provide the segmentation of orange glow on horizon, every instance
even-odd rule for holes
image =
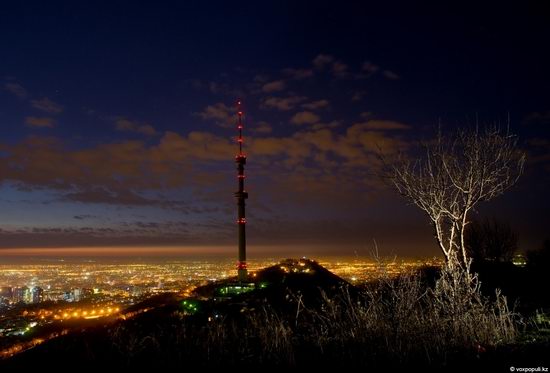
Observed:
[[[145,258],[164,257],[204,256],[204,260],[210,257],[233,257],[235,245],[206,245],[204,246],[129,246],[63,247],[6,248],[0,248],[0,258],[33,257],[81,258],[90,257],[104,258],[113,257],[141,257]],[[252,259],[269,257],[284,258],[292,257],[296,258],[304,256],[319,260],[323,258],[352,256],[364,259],[372,259],[372,251],[367,247],[359,247],[353,244],[315,244],[311,243],[297,244],[282,243],[278,245],[269,244],[255,245],[249,245],[251,257]],[[402,259],[415,259],[435,256],[439,257],[440,253],[435,245],[430,245],[428,249],[425,244],[420,243],[408,248],[412,255],[403,255],[398,257]]]
[[[230,253],[234,246],[195,246],[191,247],[179,246],[172,247],[168,246],[161,247],[155,246],[146,246],[142,247],[74,247],[52,248],[12,248],[0,249],[0,256],[53,256],[57,255],[70,256],[126,256],[124,255],[132,256],[136,255],[143,256],[154,256],[188,254],[225,254]]]

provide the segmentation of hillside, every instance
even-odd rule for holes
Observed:
[[[299,308],[317,308],[321,306],[323,296],[331,297],[344,289],[350,289],[351,293],[358,292],[349,283],[325,269],[315,261],[304,259],[287,259],[277,265],[263,269],[250,276],[250,282],[245,284],[238,283],[235,278],[221,280],[195,289],[191,297],[185,299],[174,294],[165,294],[152,297],[125,310],[122,314],[122,319],[111,325],[88,328],[54,339],[4,361],[0,361],[0,366],[18,368],[31,367],[37,364],[57,364],[62,361],[66,364],[86,364],[86,366],[101,366],[108,363],[121,366],[138,364],[149,363],[147,352],[150,348],[161,347],[164,352],[164,363],[170,365],[179,360],[179,352],[173,349],[174,344],[170,337],[177,337],[181,326],[196,332],[208,329],[209,325],[217,321],[230,319],[237,324],[244,323],[249,314],[268,309],[281,314],[292,315]]]
[[[363,288],[357,288],[327,270],[314,261],[306,259],[288,259],[252,274],[248,283],[238,283],[234,277],[198,287],[189,298],[167,293],[153,297],[126,310],[118,321],[111,324],[73,332],[37,346],[0,363],[2,369],[20,369],[46,366],[126,369],[130,368],[151,369],[198,366],[209,367],[255,366],[381,368],[398,368],[414,366],[439,370],[464,368],[507,369],[511,366],[543,365],[549,339],[517,338],[508,313],[483,300],[478,304],[466,306],[449,294],[439,294],[433,284],[431,271],[390,279],[380,279]]]

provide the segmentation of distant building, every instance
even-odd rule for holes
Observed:
[[[63,300],[68,302],[72,302],[76,299],[74,299],[73,291],[67,291],[66,293],[65,291],[62,297]]]
[[[76,302],[80,301],[82,297],[82,289],[78,288],[76,288],[72,290],[73,296],[73,300]]]
[[[12,298],[12,288],[10,287],[1,287],[0,290],[0,298],[8,299],[11,300]]]
[[[134,285],[127,288],[128,294],[133,297],[137,297],[141,296],[147,292],[147,289],[141,286],[138,286]]]
[[[31,293],[31,303],[35,304],[40,303],[44,300],[44,290],[40,287],[33,287]]]
[[[78,302],[89,297],[94,294],[94,290],[93,289],[85,288],[74,288],[69,292],[65,292],[62,299],[68,302]]]
[[[12,288],[12,302],[15,303],[25,302],[26,303],[30,303],[31,298],[30,297],[30,291],[28,287],[26,286],[22,286],[24,287],[16,287]]]
[[[32,303],[32,294],[31,289],[25,286],[24,289],[23,295],[23,299],[24,303],[28,304]]]

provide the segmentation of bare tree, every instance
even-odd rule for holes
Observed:
[[[383,156],[384,168],[384,176],[397,190],[401,195],[424,211],[428,216],[433,226],[437,242],[445,257],[447,265],[452,268],[460,267],[469,273],[471,261],[467,252],[465,242],[465,229],[469,222],[468,215],[478,203],[489,200],[500,195],[514,184],[522,173],[526,154],[518,149],[516,136],[495,127],[476,129],[459,129],[452,133],[445,134],[439,129],[434,140],[421,144],[421,154],[414,160],[401,153],[391,160]]]

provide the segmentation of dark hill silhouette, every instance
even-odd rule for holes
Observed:
[[[147,351],[154,345],[167,343],[166,354],[164,362],[155,361],[154,365],[162,364],[171,365],[173,358],[170,343],[165,336],[171,332],[178,333],[177,324],[185,320],[186,327],[195,330],[203,329],[213,320],[230,318],[244,329],[246,313],[268,308],[281,314],[291,315],[300,307],[316,308],[321,306],[323,296],[332,297],[344,289],[353,296],[358,291],[351,284],[327,270],[314,260],[303,259],[287,259],[276,265],[260,270],[250,277],[250,283],[240,284],[235,277],[207,284],[196,289],[190,298],[183,298],[173,293],[154,296],[128,308],[121,314],[128,320],[120,320],[110,325],[88,328],[56,338],[13,357],[0,362],[0,367],[13,368],[23,368],[48,365],[57,366],[61,363],[74,366],[99,367],[108,364],[112,366],[147,366],[151,364]],[[232,289],[242,287],[248,290],[241,293],[223,294],[220,289]],[[127,352],[133,342],[142,345],[137,352]],[[129,339],[124,342],[117,340],[122,334]]]
[[[231,278],[196,288],[191,297],[184,298],[175,294],[164,294],[153,297],[124,311],[125,319],[106,325],[72,332],[0,362],[1,371],[49,366],[57,370],[94,369],[184,369],[191,366],[214,367],[273,367],[371,368],[377,370],[415,366],[439,371],[451,368],[458,371],[475,367],[484,370],[508,370],[510,366],[547,366],[541,358],[550,345],[547,341],[526,344],[480,345],[476,336],[482,332],[491,332],[476,320],[492,321],[493,312],[466,310],[464,318],[467,327],[474,327],[476,332],[450,334],[449,324],[459,315],[433,312],[434,297],[427,304],[422,301],[440,272],[433,268],[424,268],[420,274],[399,279],[380,279],[362,288],[355,287],[310,259],[288,259],[251,275],[249,283],[241,283]]]

